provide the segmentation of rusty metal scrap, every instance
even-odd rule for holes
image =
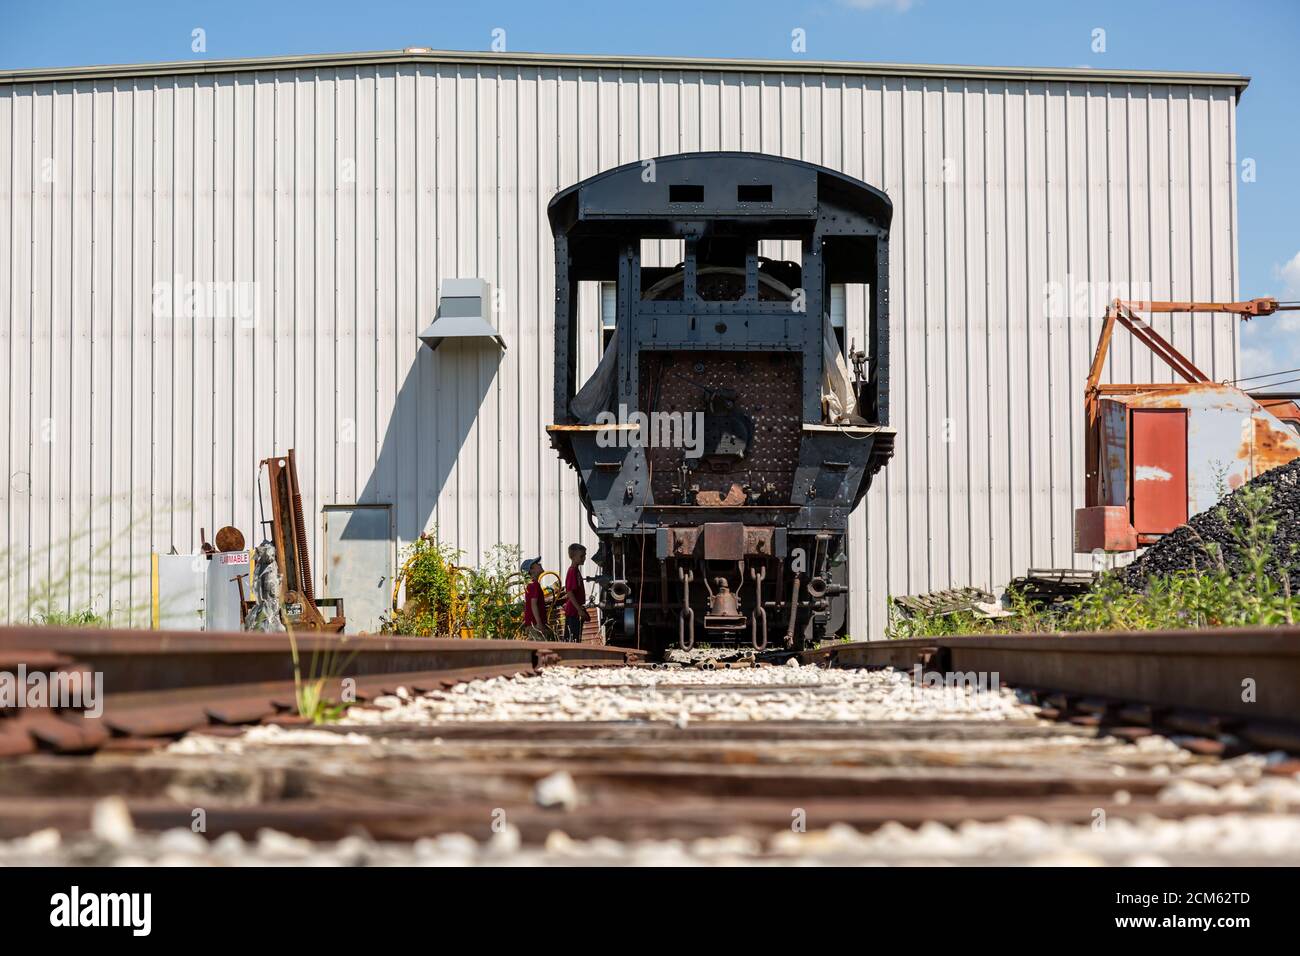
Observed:
[[[341,632],[346,622],[341,599],[316,598],[312,579],[309,546],[296,465],[295,451],[291,448],[287,455],[268,458],[261,463],[267,472],[272,506],[271,531],[281,582],[281,613],[287,626],[314,631]],[[320,607],[334,607],[335,615],[327,620],[320,612]]]
[[[1096,576],[1093,571],[1068,568],[1030,569],[1023,575],[1012,580],[1007,589],[1015,591],[1032,604],[1043,605],[1053,605],[1082,595],[1091,588]]]
[[[917,595],[894,597],[891,601],[899,611],[908,617],[923,616],[941,616],[964,612],[979,612],[979,604],[992,604],[997,600],[993,594],[975,587],[964,587],[948,589]]]
[[[219,552],[226,553],[241,551],[245,550],[245,539],[242,533],[236,528],[232,526],[225,526],[218,531],[215,538],[216,547]]]

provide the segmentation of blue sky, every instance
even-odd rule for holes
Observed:
[[[1076,5],[1046,1],[968,2],[961,0],[744,0],[740,2],[511,2],[443,3],[432,0],[316,0],[310,4],[262,0],[98,2],[0,0],[0,69],[190,59],[191,29],[206,30],[208,58],[220,58],[401,48],[416,45],[448,49],[489,49],[493,28],[504,28],[512,51],[774,58],[791,58],[790,31],[797,26],[807,31],[807,58],[1000,65],[1229,71],[1253,77],[1238,111],[1238,157],[1256,160],[1257,181],[1239,184],[1241,293],[1300,300],[1300,3],[1295,0],[1157,2],[1153,0],[1094,0]],[[1250,374],[1300,366],[1300,312],[1249,322],[1242,334],[1243,365]],[[1106,29],[1106,53],[1091,52],[1092,30]]]

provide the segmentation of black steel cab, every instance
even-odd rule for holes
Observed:
[[[842,174],[806,163],[762,154],[719,152],[676,155],[634,163],[599,174],[557,194],[548,207],[555,244],[556,290],[553,447],[579,472],[583,503],[600,544],[602,604],[612,640],[650,644],[672,633],[689,645],[699,625],[715,637],[744,633],[765,647],[769,624],[781,626],[787,644],[805,643],[836,627],[834,569],[841,560],[849,515],[893,450],[893,432],[888,427],[888,237],[892,208],[884,193]],[[579,298],[596,301],[582,283],[599,283],[613,321],[596,348],[580,339]],[[855,308],[866,311],[865,340],[859,343],[835,319],[836,290],[856,289]],[[578,382],[579,355],[600,355],[586,381]]]

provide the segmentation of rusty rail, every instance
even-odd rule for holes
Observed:
[[[337,839],[362,830],[374,839],[402,841],[450,832],[488,839],[500,807],[527,843],[542,844],[557,828],[573,838],[692,839],[728,833],[763,839],[790,831],[791,807],[800,807],[810,828],[842,823],[866,831],[890,822],[913,826],[1026,816],[1061,824],[1088,825],[1099,808],[1115,818],[1170,817],[1244,811],[1231,801],[1179,803],[1166,799],[1167,755],[1105,745],[1072,747],[1097,736],[1089,730],[1023,718],[1000,721],[805,722],[477,721],[326,727],[316,740],[296,743],[288,761],[280,753],[156,754],[77,760],[38,755],[8,762],[0,807],[0,838],[53,827],[72,834],[88,829],[97,797],[121,794],[142,830],[186,827],[197,786],[204,795],[209,838],[232,831],[253,839],[264,826],[312,839]],[[810,664],[999,672],[1002,683],[1039,688],[1040,703],[1084,723],[1103,719],[1172,727],[1182,736],[1279,728],[1300,691],[1300,629],[1207,632],[959,637],[833,645],[798,655]],[[59,752],[147,747],[199,726],[218,736],[291,709],[288,644],[284,636],[0,629],[0,671],[17,665],[98,668],[110,686],[104,718],[94,721],[46,712],[21,735],[28,748]],[[476,677],[529,672],[545,665],[639,661],[638,652],[587,645],[306,635],[300,651],[359,648],[352,667],[360,700],[405,685],[418,693]],[[1252,670],[1258,704],[1243,705],[1235,724],[1194,711],[1195,703],[1227,711],[1226,689]],[[560,770],[571,776],[582,799],[572,806],[539,806],[535,787]],[[330,748],[321,738],[360,730],[374,741],[370,748]],[[30,715],[0,715],[0,730],[22,728]],[[1139,691],[1163,702],[1139,710]],[[1295,773],[1294,761],[1264,772]],[[1124,767],[1122,789],[1112,768]]]
[[[1279,627],[1030,635],[959,636],[844,643],[801,653],[804,662],[846,667],[895,667],[947,674],[995,674],[1003,685],[1035,691],[1064,716],[1086,714],[1099,723],[1161,723],[1204,728],[1207,734],[1232,733],[1258,746],[1300,750],[1300,627]]]
[[[91,718],[82,708],[0,706],[0,756],[29,753],[39,749],[78,753],[113,746],[139,746],[140,738],[162,741],[202,726],[246,724],[293,714],[297,706],[292,646],[288,634],[210,633],[59,628],[0,627],[0,673],[57,674],[70,686],[93,691],[88,681],[102,681],[103,714]],[[332,683],[351,678],[358,704],[404,686],[417,693],[477,678],[530,673],[552,664],[623,664],[644,659],[636,650],[579,644],[504,640],[469,640],[303,634],[296,637],[303,680],[324,676]],[[332,659],[333,666],[312,663]]]

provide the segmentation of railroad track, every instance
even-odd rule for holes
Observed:
[[[552,853],[557,841],[604,841],[742,845],[764,860],[829,846],[824,835],[851,826],[850,850],[910,862],[924,847],[891,843],[900,824],[921,840],[938,824],[950,840],[976,822],[994,832],[1020,818],[1085,837],[1101,818],[1139,828],[1222,817],[1225,827],[1290,826],[1300,802],[1294,761],[1240,754],[1297,740],[1283,704],[1300,634],[1280,631],[1213,634],[1153,635],[988,638],[839,644],[802,654],[805,666],[717,664],[713,671],[648,669],[634,653],[579,645],[378,639],[355,658],[361,708],[341,723],[306,729],[290,716],[282,637],[186,638],[183,664],[166,665],[175,636],[56,632],[46,649],[136,682],[105,706],[109,740],[88,756],[31,733],[35,748],[9,761],[0,780],[0,840],[53,828],[69,835],[93,829],[102,798],[120,799],[141,831],[185,830],[202,808],[208,839],[236,833],[253,854],[264,831],[335,842],[361,833],[389,848],[461,833],[484,853]],[[992,712],[947,698],[939,707],[913,686],[914,666],[933,674],[998,670],[1002,684],[1034,689],[1018,703],[1004,690]],[[1258,714],[1225,700],[1223,687],[1240,685],[1242,668],[1256,672]],[[1235,862],[1269,863],[1289,837],[1258,838]],[[65,851],[84,862],[104,861],[103,842],[89,838]],[[0,654],[30,646],[32,632],[0,631]],[[1216,862],[1214,847],[1181,849],[1174,862]],[[261,701],[259,708],[216,713],[220,700]],[[1124,862],[1122,845],[1096,850],[1102,862]],[[1140,702],[1124,673],[1144,674]],[[528,681],[465,682],[471,678],[531,677]],[[192,725],[167,725],[187,706]],[[256,680],[231,682],[233,672]]]
[[[924,673],[997,675],[1001,683],[1032,694],[1045,716],[1112,730],[1131,739],[1160,730],[1195,739],[1202,752],[1221,753],[1230,749],[1277,749],[1300,753],[1300,627],[1034,635],[967,636],[833,644],[800,655],[803,661],[841,667],[895,667]]]
[[[14,756],[44,750],[78,754],[103,748],[137,749],[160,745],[181,734],[208,726],[237,726],[292,717],[296,710],[294,648],[286,634],[213,633],[11,627],[0,629],[0,673],[57,675],[84,695],[98,678],[103,694],[102,714],[93,718],[77,707],[0,707],[0,756]],[[329,675],[331,697],[338,698],[344,678],[352,680],[349,690],[359,704],[403,686],[421,692],[487,677],[531,673],[551,663],[628,663],[641,659],[639,652],[582,644],[516,641],[303,635],[296,638],[301,676]]]

